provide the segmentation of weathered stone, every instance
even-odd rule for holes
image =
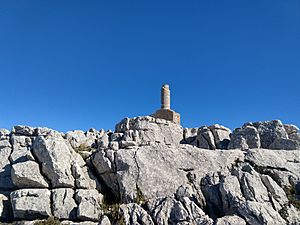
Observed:
[[[98,225],[111,225],[111,223],[108,217],[106,216],[104,214],[100,220]]]
[[[247,201],[239,205],[238,212],[242,217],[243,217],[248,224],[255,224],[280,225],[286,225],[286,221],[282,218],[278,212],[273,209],[271,204],[261,203],[256,202],[252,201]]]
[[[34,128],[28,126],[24,126],[18,125],[16,127],[15,125],[12,129],[12,133],[14,134],[28,136],[33,136],[34,134]]]
[[[68,131],[65,136],[65,137],[69,142],[73,148],[78,148],[80,145],[85,144],[86,144],[87,140],[87,139],[84,132],[80,130],[76,130],[72,131]]]
[[[11,167],[9,159],[9,157],[12,151],[10,143],[9,144],[8,140],[1,140],[0,143],[0,186],[0,190],[10,190],[14,188],[14,186],[11,179]]]
[[[9,196],[6,194],[0,193],[0,221],[8,221],[11,217],[10,213],[10,209]]]
[[[30,150],[31,148],[32,143],[32,139],[31,138],[26,136],[22,136],[12,135],[11,139],[12,145],[13,150],[11,155],[10,156],[10,160],[12,163],[16,163],[23,162],[30,160],[34,161],[34,158]]]
[[[72,189],[68,188],[58,188],[60,189],[56,189],[52,190],[52,204],[53,214],[56,218],[63,219],[72,219],[72,220],[76,219],[76,214],[77,206],[74,199],[73,198],[74,192]]]
[[[9,139],[10,131],[6,129],[1,128],[0,131],[0,140],[8,140]]]
[[[299,129],[296,125],[290,124],[284,124],[285,131],[286,131],[288,135],[295,133],[298,133]]]
[[[116,132],[120,132],[124,133],[129,130],[138,131],[139,135],[139,141],[137,142],[144,143],[151,143],[155,142],[169,145],[173,144],[178,145],[183,138],[183,134],[182,127],[179,125],[166,120],[160,119],[156,119],[152,117],[148,116],[138,117],[130,119],[126,118],[116,125]]]
[[[141,207],[137,204],[133,203],[128,203],[130,204],[122,204],[120,207],[120,212],[121,220],[123,220],[119,222],[120,224],[129,225],[135,224],[148,225],[154,225],[154,224],[150,215]]]
[[[227,149],[230,141],[230,133],[231,133],[230,129],[227,128],[218,124],[216,124],[208,127],[211,131],[214,137],[214,139],[216,146],[217,149]]]
[[[245,157],[245,160],[249,161],[254,167],[262,173],[268,174],[282,187],[287,187],[291,186],[291,180],[296,180],[294,181],[300,180],[300,166],[299,168],[300,150],[275,150],[277,151],[262,149],[254,149],[248,151]]]
[[[243,201],[245,201],[245,199],[243,196],[238,178],[235,176],[230,175],[226,177],[220,182],[220,184],[219,189],[221,194],[223,209],[226,214],[228,214],[232,213],[236,211],[239,203]]]
[[[239,151],[208,151],[199,149],[189,145],[184,145],[180,147],[161,145],[155,146],[146,146],[135,149],[121,149],[114,152],[106,151],[98,151],[95,155],[92,160],[99,176],[103,179],[107,186],[111,188],[115,195],[120,195],[122,202],[132,202],[137,196],[137,186],[146,199],[163,197],[175,193],[178,187],[189,182],[187,175],[190,170],[199,175],[199,178],[204,175],[209,171],[224,171],[224,173],[238,160],[243,161],[243,152]]]
[[[87,220],[98,221],[103,213],[100,207],[101,203],[102,203],[103,197],[97,190],[89,190],[79,189],[81,190],[77,190],[75,194],[75,198],[78,203],[77,218],[81,220]]]
[[[11,191],[10,197],[13,213],[15,219],[32,219],[45,218],[51,216],[50,193],[50,191],[46,189],[22,189],[12,192]]]
[[[252,126],[248,125],[245,125],[241,128],[239,128],[235,129],[231,135],[231,140],[228,147],[230,149],[240,149],[244,150],[247,149],[260,148],[261,144],[260,141],[260,137],[258,132],[256,128]]]
[[[274,199],[282,206],[288,203],[288,200],[286,195],[284,191],[270,176],[266,175],[261,175],[261,179],[263,183],[266,187],[272,198]],[[279,208],[278,210],[280,210]]]
[[[39,135],[35,140],[33,147],[33,152],[42,166],[42,173],[47,176],[47,177],[51,182],[52,187],[57,187],[55,188],[64,187],[73,187],[75,181],[71,171],[71,163],[72,161],[71,148],[67,145],[65,140],[61,136],[61,138],[49,136],[45,137]]]
[[[11,176],[14,185],[18,188],[47,188],[48,184],[44,178],[40,173],[39,165],[35,162],[31,161],[27,161],[25,162],[17,163],[12,165]]]
[[[300,142],[300,133],[291,133],[293,134],[289,134],[289,139],[294,140]]]
[[[209,147],[208,149],[216,150],[216,146],[213,134],[208,127],[202,127],[198,129],[197,138],[196,136],[196,141],[198,141],[198,137],[201,136],[207,141]],[[198,143],[197,144],[198,146]]]
[[[98,146],[98,148],[108,148],[109,142],[109,137],[107,133],[105,133],[97,140]]]
[[[114,150],[118,150],[119,148],[119,142],[115,141],[113,141],[109,143],[109,148],[113,149]]]
[[[267,149],[269,149],[269,146],[273,143],[275,139],[286,138],[288,138],[288,135],[281,121],[279,120],[271,120],[273,121],[260,122],[256,122],[252,124],[253,126],[257,128],[261,141],[261,147]]]
[[[215,223],[214,225],[246,225],[246,224],[245,220],[240,217],[236,215],[232,215],[234,216],[225,216],[221,218],[218,218]]]
[[[293,150],[300,149],[300,142],[298,141],[285,138],[276,138],[270,146],[269,144],[269,149],[278,150]]]

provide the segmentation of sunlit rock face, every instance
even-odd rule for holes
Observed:
[[[183,128],[177,123],[159,118],[146,117],[126,118],[116,125],[115,131],[108,131],[91,129],[87,131],[71,131],[63,133],[47,128],[36,128],[25,126],[16,126],[10,131],[0,128],[0,222],[44,220],[52,216],[51,221],[59,220],[63,224],[200,224],[220,225],[227,224],[245,224],[249,225],[266,224],[300,224],[300,169],[299,130],[295,125],[285,124],[278,120],[274,121],[247,123],[233,131],[219,124],[194,128]]]

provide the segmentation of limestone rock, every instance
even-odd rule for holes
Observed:
[[[12,130],[12,133],[18,135],[29,136],[33,136],[34,134],[34,128],[28,126],[16,125],[18,126],[14,126]]]
[[[246,125],[245,125],[241,128],[239,128],[235,129],[231,135],[231,140],[228,147],[230,149],[240,149],[244,150],[247,149],[260,148],[261,144],[260,142],[261,142],[259,134],[257,130],[254,126]]]
[[[299,128],[296,126],[292,124],[284,124],[284,128],[288,135],[295,133],[298,133],[299,132]]]
[[[173,122],[148,116],[143,116],[145,117],[127,118],[123,119],[121,122],[116,125],[115,131],[119,133],[124,133],[130,130],[134,131],[138,131],[138,138],[140,143],[148,143],[155,142],[169,145],[172,144],[178,145],[183,138],[183,131],[181,126]]]
[[[10,219],[11,218],[10,214],[10,210],[9,197],[6,192],[4,195],[4,193],[0,193],[0,221],[2,220],[6,220],[6,221]]]
[[[227,149],[230,141],[230,133],[231,133],[230,129],[227,128],[218,124],[214,124],[216,125],[209,126],[209,128],[211,131],[214,137],[214,139],[216,146],[217,149]]]
[[[101,218],[98,225],[111,225],[111,223],[108,217],[104,215],[105,216],[101,216],[103,217]]]
[[[12,192],[11,191],[10,197],[13,213],[15,219],[32,219],[45,218],[51,216],[50,193],[50,191],[46,189],[22,189]]]
[[[290,151],[292,150],[275,150],[277,151],[262,149],[254,149],[248,151],[245,157],[245,160],[249,161],[254,167],[262,173],[268,174],[282,187],[287,187],[291,186],[293,180],[294,181],[300,180],[300,166],[299,168],[300,151],[296,150]]]
[[[268,205],[264,203],[260,203],[253,201],[247,201],[239,205],[238,210],[239,214],[243,217],[248,224],[252,224],[256,225],[257,224],[278,225],[286,225],[286,221],[282,218],[278,212],[273,209],[271,204]]]
[[[277,138],[271,143],[273,144],[269,145],[269,149],[280,150],[293,150],[300,149],[300,142],[296,140],[293,140],[285,138]]]
[[[48,184],[44,178],[40,173],[39,165],[35,162],[31,161],[27,161],[25,162],[17,163],[12,165],[11,176],[12,180],[14,184],[17,188],[47,188]]]
[[[245,220],[240,217],[236,215],[232,215],[234,216],[225,216],[221,218],[219,218],[217,219],[215,224],[213,225],[246,225],[246,224]]]
[[[71,165],[72,159],[71,150],[69,146],[68,146],[63,138],[58,138],[51,136],[44,137],[39,135],[35,140],[33,147],[33,152],[42,166],[42,171],[47,177],[51,182],[52,187],[57,187],[55,188],[64,187],[73,187],[75,181],[71,171]]]
[[[6,129],[0,128],[0,141],[3,140],[8,140],[9,139],[10,131]]]
[[[275,139],[288,138],[288,135],[284,127],[284,126],[280,120],[271,120],[273,121],[260,122],[256,122],[252,124],[258,131],[261,141],[261,147],[267,149],[269,149],[269,146],[273,143]]]
[[[121,222],[120,220],[120,224],[129,225],[135,224],[148,225],[154,225],[154,224],[150,215],[142,208],[137,204],[133,203],[128,203],[130,204],[122,204],[120,207],[120,213],[122,220]]]
[[[11,146],[8,140],[1,140],[0,143],[0,186],[0,190],[9,190],[13,189],[14,186],[11,179],[11,167],[9,159],[9,157],[12,151]]]
[[[101,203],[102,203],[103,197],[97,190],[89,190],[79,189],[81,190],[77,190],[75,194],[75,198],[78,203],[77,218],[83,220],[87,220],[98,221],[101,215],[102,215],[102,211],[100,207]]]
[[[167,196],[175,193],[178,187],[189,182],[187,175],[191,171],[200,177],[205,175],[208,171],[224,171],[224,173],[238,160],[243,161],[243,152],[239,151],[207,151],[199,149],[189,145],[184,145],[180,147],[161,145],[155,146],[145,146],[133,149],[121,149],[115,152],[106,151],[98,151],[92,160],[99,176],[103,179],[107,186],[111,188],[115,195],[120,195],[122,202],[132,202],[137,196],[137,186],[141,192],[147,199]]]
[[[76,214],[77,206],[74,199],[73,198],[74,192],[72,189],[68,188],[58,188],[60,189],[56,189],[52,190],[52,205],[53,213],[56,218],[63,219],[76,219]]]

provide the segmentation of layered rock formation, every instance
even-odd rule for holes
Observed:
[[[35,128],[24,126],[16,126],[10,131],[0,129],[0,221],[5,222],[19,221],[19,224],[33,224],[39,220],[55,217],[63,224],[177,224],[183,225],[194,224],[220,225],[227,224],[235,225],[282,224],[300,224],[300,138],[299,129],[293,125],[285,125],[278,121],[247,123],[231,132],[227,127],[216,125],[185,129],[173,122],[147,116],[122,120],[116,127],[115,132],[91,129],[87,132],[77,131],[62,133],[46,128]]]

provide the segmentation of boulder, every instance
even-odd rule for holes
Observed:
[[[286,221],[282,218],[278,212],[274,210],[271,204],[261,203],[253,201],[248,201],[241,203],[239,207],[238,208],[238,212],[248,224],[252,224],[256,225],[260,224],[273,225],[286,225]]]
[[[10,132],[10,131],[6,129],[0,128],[0,141],[3,140],[9,140]]]
[[[161,145],[155,146],[147,146],[131,149],[121,149],[117,151],[108,150],[96,152],[92,159],[94,165],[98,174],[112,191],[117,196],[124,202],[131,202],[138,197],[138,192],[143,195],[147,199],[163,197],[171,195],[176,192],[177,188],[190,182],[187,175],[192,172],[198,175],[199,179],[210,171],[224,171],[224,174],[238,160],[243,161],[244,155],[242,151],[208,151],[199,149],[189,145],[184,145],[180,147]]]
[[[209,128],[211,131],[214,137],[214,139],[216,146],[217,149],[227,149],[230,141],[230,136],[231,130],[225,127],[218,124],[213,125],[209,126]]]
[[[130,118],[126,118],[116,125],[115,132],[119,133],[123,133],[128,132],[124,136],[124,141],[127,136],[128,139],[132,138],[133,141],[137,141],[138,143],[143,145],[153,143],[158,143],[170,145],[173,144],[178,145],[183,138],[183,130],[181,126],[173,122],[162,119],[155,118],[150,116],[144,116],[142,117]],[[133,131],[132,134],[128,133],[129,131]]]
[[[300,180],[300,166],[299,168],[300,151],[296,150],[277,150],[277,151],[262,149],[252,149],[254,150],[249,150],[245,156],[245,160],[255,167],[258,172],[265,174],[269,174],[272,178],[278,184],[282,187],[289,187],[295,183]]]
[[[51,183],[52,187],[56,188],[63,187],[73,187],[75,181],[72,175],[71,167],[72,161],[71,148],[67,145],[65,140],[61,136],[61,138],[50,136],[42,137],[44,136],[38,136],[35,140],[33,146],[33,152],[36,157],[38,161],[42,166],[42,172],[47,178]]]
[[[7,221],[11,219],[10,211],[9,194],[10,193],[0,193],[0,221]]]
[[[245,125],[240,128],[235,129],[231,135],[231,139],[228,148],[231,149],[240,149],[244,150],[247,149],[260,148],[261,144],[260,141],[260,137],[257,129],[253,126],[247,125]]]
[[[27,161],[25,162],[17,163],[12,165],[11,176],[14,185],[18,188],[48,188],[48,184],[40,172],[39,165],[35,162],[31,161]]]
[[[35,129],[31,127],[27,126],[17,125],[18,126],[14,126],[12,129],[12,134],[27,136],[33,136],[35,132]]]
[[[9,159],[9,157],[12,151],[11,145],[8,140],[1,140],[0,143],[0,186],[0,190],[11,190],[15,187],[14,186],[11,179],[11,167]]]
[[[300,143],[299,141],[285,138],[276,138],[269,147],[269,149],[278,150],[293,150],[300,149]]]
[[[46,189],[22,189],[11,192],[10,197],[14,219],[27,219],[25,220],[32,219],[46,218],[50,216],[51,216],[50,193],[50,191]]]
[[[141,207],[137,204],[133,203],[128,203],[130,204],[122,204],[119,209],[120,217],[122,221],[119,221],[120,224],[129,225],[135,224],[148,225],[154,225],[154,224],[150,215]]]
[[[245,220],[240,217],[236,215],[231,215],[233,216],[225,216],[217,219],[214,225],[246,225],[246,224]]]
[[[102,203],[103,197],[103,195],[97,192],[99,191],[95,190],[87,190],[81,189],[76,191],[75,196],[76,202],[78,202],[77,218],[81,220],[87,220],[98,221],[103,213],[100,207]]]
[[[52,192],[52,206],[53,214],[56,218],[63,219],[69,219],[73,220],[76,219],[76,214],[77,206],[73,197],[75,191],[69,188],[60,188],[58,189],[53,189]]]
[[[269,146],[273,143],[275,139],[288,138],[288,135],[284,127],[284,126],[280,120],[271,120],[273,121],[258,122],[252,123],[248,123],[253,126],[257,129],[261,140],[261,147],[267,149],[269,149]]]
[[[288,135],[295,134],[293,133],[297,133],[299,132],[299,128],[295,125],[291,124],[284,124],[284,128]]]

